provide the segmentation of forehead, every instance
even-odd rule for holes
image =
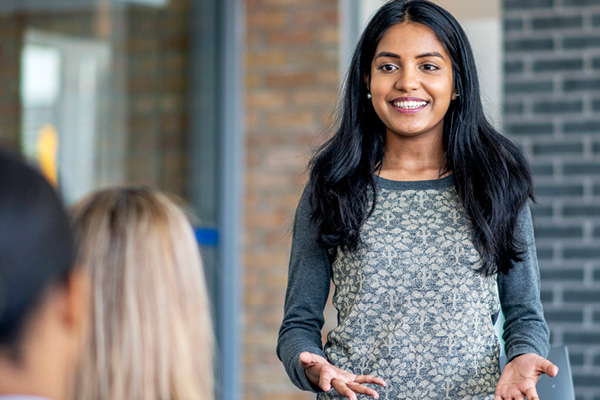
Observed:
[[[440,53],[449,59],[449,54],[434,32],[428,27],[422,24],[413,22],[403,22],[390,27],[379,42],[375,54],[384,51],[393,52],[399,55],[408,57],[431,52],[436,52]]]

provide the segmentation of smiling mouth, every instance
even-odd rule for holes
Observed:
[[[428,104],[428,102],[423,100],[419,101],[411,100],[403,100],[401,101],[394,101],[393,100],[392,105],[397,108],[409,110],[413,110],[418,109],[424,107]]]

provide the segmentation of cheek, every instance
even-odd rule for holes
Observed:
[[[370,91],[372,95],[382,96],[381,95],[382,93],[381,82],[377,80],[372,80],[370,86]]]
[[[432,83],[431,90],[435,91],[437,95],[446,98],[451,99],[455,91],[452,79],[448,79],[446,80],[441,80],[437,82]]]
[[[387,104],[386,99],[387,93],[389,92],[384,85],[381,80],[373,80],[371,83],[370,92],[372,96],[371,102],[376,112],[380,118]]]
[[[431,84],[427,86],[426,90],[431,97],[433,101],[433,105],[434,109],[439,109],[440,107],[447,108],[452,100],[452,97],[454,92],[451,86],[441,82],[431,83]]]
[[[389,82],[379,80],[371,82],[371,91],[372,99],[371,101],[374,107],[378,114],[387,106],[387,102],[389,99],[391,89],[390,88]]]
[[[384,108],[387,104],[385,94],[375,91],[376,92],[372,92],[372,104],[375,109],[378,113],[379,114]]]

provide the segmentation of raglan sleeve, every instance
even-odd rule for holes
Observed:
[[[549,330],[544,317],[540,296],[540,276],[536,252],[532,220],[530,208],[527,204],[520,213],[516,229],[516,241],[526,250],[522,255],[522,261],[516,262],[508,273],[498,272],[498,284],[501,306],[505,319],[503,337],[505,341],[505,347],[507,358],[509,362],[517,356],[526,353],[534,353],[545,358],[549,350]]]
[[[306,188],[297,207],[294,223],[292,245],[289,264],[288,280],[284,306],[284,316],[279,332],[277,347],[277,355],[284,365],[286,371],[292,382],[300,389],[314,391],[318,389],[311,384],[299,362],[299,354],[305,351],[324,356],[321,332],[324,322],[323,312],[329,294],[331,274],[331,266],[326,250],[317,243],[317,228],[311,221],[311,210]]]

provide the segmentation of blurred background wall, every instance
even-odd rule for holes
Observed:
[[[185,193],[186,174],[184,153],[186,118],[185,101],[186,97],[185,76],[187,64],[189,26],[181,23],[189,7],[189,0],[170,0],[164,9],[139,5],[128,6],[122,5],[113,6],[108,2],[50,0],[46,2],[23,2],[19,5],[3,2],[0,6],[0,29],[2,33],[2,107],[0,111],[2,139],[10,148],[22,150],[32,157],[37,153],[39,134],[44,126],[51,126],[61,135],[58,156],[62,179],[60,183],[68,199],[72,200],[95,186],[120,181],[158,185],[180,195]]]
[[[258,400],[314,399],[292,386],[274,352],[283,309],[292,218],[306,179],[306,164],[315,146],[323,142],[335,124],[336,101],[351,52],[366,20],[383,0],[1,0],[0,5],[0,140],[4,148],[20,151],[37,162],[56,183],[69,203],[96,187],[119,184],[147,184],[175,193],[188,201],[197,226],[214,307],[220,354],[219,398]],[[478,62],[486,109],[492,121],[523,148],[532,162],[538,203],[534,208],[544,307],[554,343],[569,345],[578,400],[600,400],[600,62],[600,4],[598,0],[498,0],[492,1],[438,0],[458,17],[471,37]],[[328,307],[326,313],[330,328],[335,322],[335,311]]]

